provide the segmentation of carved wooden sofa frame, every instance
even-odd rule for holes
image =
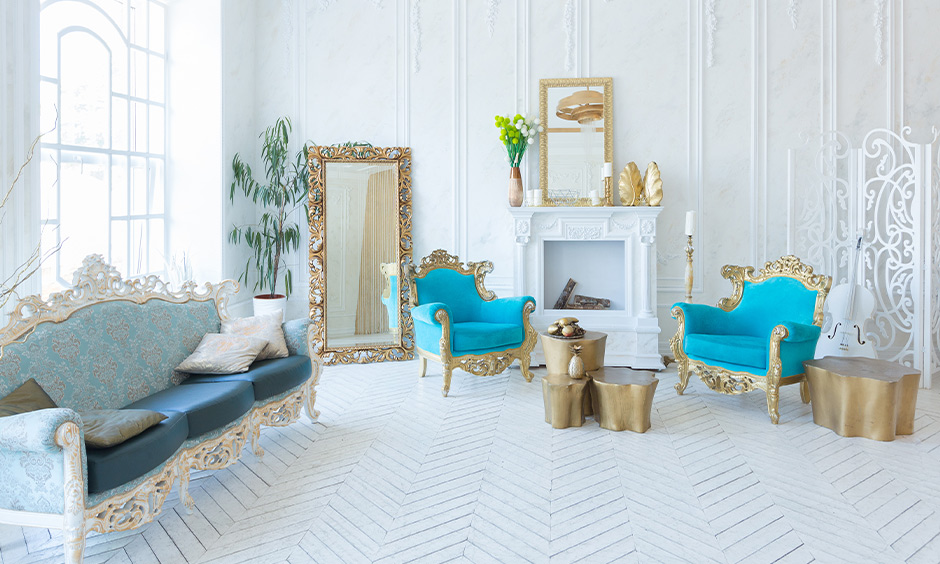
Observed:
[[[805,404],[810,402],[809,390],[804,373],[782,376],[781,343],[791,335],[785,325],[777,325],[773,328],[770,339],[767,375],[754,374],[749,372],[731,371],[719,366],[714,366],[689,358],[684,351],[686,319],[683,309],[678,304],[672,308],[671,313],[678,323],[677,331],[670,341],[670,347],[677,362],[679,382],[674,386],[680,396],[687,387],[691,373],[695,374],[711,389],[722,394],[735,395],[761,389],[766,395],[768,413],[773,424],[779,423],[779,390],[781,386],[800,384],[801,399]],[[753,266],[724,265],[720,274],[732,283],[732,295],[719,300],[718,307],[727,312],[734,310],[742,301],[746,282],[759,283],[774,277],[788,277],[801,282],[806,289],[817,292],[813,314],[813,325],[821,327],[823,320],[823,306],[831,284],[831,277],[814,273],[812,267],[803,263],[796,256],[788,255],[774,261],[768,261],[757,274]]]
[[[248,412],[231,423],[197,438],[187,439],[174,455],[150,472],[117,488],[89,496],[84,471],[85,445],[78,415],[70,409],[45,410],[31,413],[48,413],[49,427],[28,429],[23,437],[0,436],[0,444],[5,439],[20,440],[46,433],[44,456],[50,456],[63,471],[62,513],[51,513],[0,509],[0,523],[64,530],[65,563],[73,564],[83,562],[86,535],[93,530],[101,533],[131,530],[153,521],[158,515],[174,484],[178,482],[180,499],[187,512],[192,512],[194,502],[188,491],[191,470],[218,470],[236,463],[249,439],[254,454],[260,458],[264,453],[259,441],[261,426],[286,426],[298,420],[302,407],[313,421],[320,415],[314,408],[317,386],[323,365],[310,344],[313,334],[308,325],[301,325],[306,335],[286,335],[290,353],[310,356],[312,369],[310,377],[302,384],[252,406]],[[155,276],[125,280],[99,255],[90,255],[75,276],[74,287],[43,300],[36,295],[23,299],[14,308],[10,321],[0,334],[0,359],[7,345],[24,342],[43,323],[60,323],[84,308],[101,302],[122,301],[143,304],[152,299],[181,304],[189,301],[214,302],[221,321],[228,318],[226,305],[239,285],[230,279],[219,284],[207,283],[203,289],[188,281],[175,292]]]
[[[522,373],[527,382],[531,382],[533,376],[530,370],[530,361],[537,339],[537,334],[530,321],[530,315],[535,309],[535,302],[528,298],[522,307],[522,322],[524,330],[524,340],[519,346],[481,354],[452,355],[451,342],[451,323],[447,311],[440,309],[434,315],[434,320],[442,325],[438,354],[421,348],[418,343],[416,326],[415,350],[419,358],[419,377],[425,377],[428,359],[441,363],[443,372],[442,394],[447,397],[450,387],[453,369],[458,368],[478,376],[498,375],[518,359]],[[485,276],[494,270],[492,261],[468,262],[463,264],[458,257],[438,248],[428,256],[423,258],[418,266],[409,265],[406,270],[406,276],[409,287],[409,297],[413,319],[415,309],[419,304],[416,280],[423,278],[432,271],[439,269],[448,269],[460,274],[473,276],[478,297],[487,303],[498,299],[495,293],[486,289],[484,283]]]

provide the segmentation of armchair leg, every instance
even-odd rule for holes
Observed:
[[[681,360],[677,358],[677,370],[679,381],[675,386],[678,395],[682,395],[688,384],[690,375],[689,363],[687,358]]]
[[[443,367],[443,382],[442,393],[445,398],[446,396],[447,398],[451,382],[452,372],[452,368],[445,364]]]
[[[804,378],[800,383],[800,391],[801,399],[804,404],[809,404],[811,401],[810,390],[808,385],[808,381]]]
[[[779,423],[779,413],[778,409],[779,395],[779,385],[769,385],[766,392],[768,410],[772,423],[776,425]]]
[[[418,374],[420,378],[424,378],[426,374],[427,364],[427,360],[424,356],[419,356],[419,363]]]
[[[530,354],[524,354],[520,360],[520,368],[523,375],[527,382],[531,382],[533,378],[533,375],[530,369]]]

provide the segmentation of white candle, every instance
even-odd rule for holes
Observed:
[[[534,206],[537,207],[542,205],[542,199],[543,191],[540,189],[535,189],[534,192]]]
[[[600,199],[597,190],[590,190],[589,192],[589,196],[591,200],[592,205],[596,206],[600,205]]]
[[[696,213],[693,209],[686,212],[685,233],[688,237],[694,235],[695,227],[695,217]]]
[[[611,177],[612,177],[612,163],[610,162],[605,162],[603,166],[603,169],[602,176],[606,178]]]

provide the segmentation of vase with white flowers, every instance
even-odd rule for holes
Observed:
[[[510,174],[509,199],[510,206],[517,207],[521,206],[524,196],[522,181],[519,166],[528,146],[534,143],[534,138],[543,130],[538,118],[523,117],[520,113],[511,118],[507,116],[495,116],[495,125],[500,131],[499,138],[507,151],[507,160],[511,168]]]

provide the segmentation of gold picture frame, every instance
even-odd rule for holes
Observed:
[[[541,190],[542,198],[539,206],[567,206],[584,207],[593,206],[591,199],[587,197],[569,198],[563,200],[551,197],[548,190],[548,89],[556,87],[603,87],[603,98],[604,108],[603,112],[604,132],[604,163],[613,163],[613,132],[612,77],[601,77],[599,78],[567,78],[539,79],[539,111],[540,121],[545,130],[539,137],[539,186]],[[602,206],[614,206],[612,182],[604,182],[604,194],[602,200]]]
[[[398,286],[399,300],[399,323],[394,344],[358,344],[350,346],[330,347],[327,341],[327,282],[325,268],[327,263],[326,176],[326,164],[330,162],[377,164],[387,163],[396,165],[398,189],[396,233],[399,272],[405,272],[412,259],[412,181],[411,177],[412,163],[411,149],[407,147],[333,146],[315,146],[308,149],[309,185],[309,222],[310,230],[309,253],[310,283],[309,292],[311,331],[316,336],[311,339],[312,351],[321,356],[325,364],[366,363],[414,359],[414,331],[408,299],[408,284],[399,282]]]

